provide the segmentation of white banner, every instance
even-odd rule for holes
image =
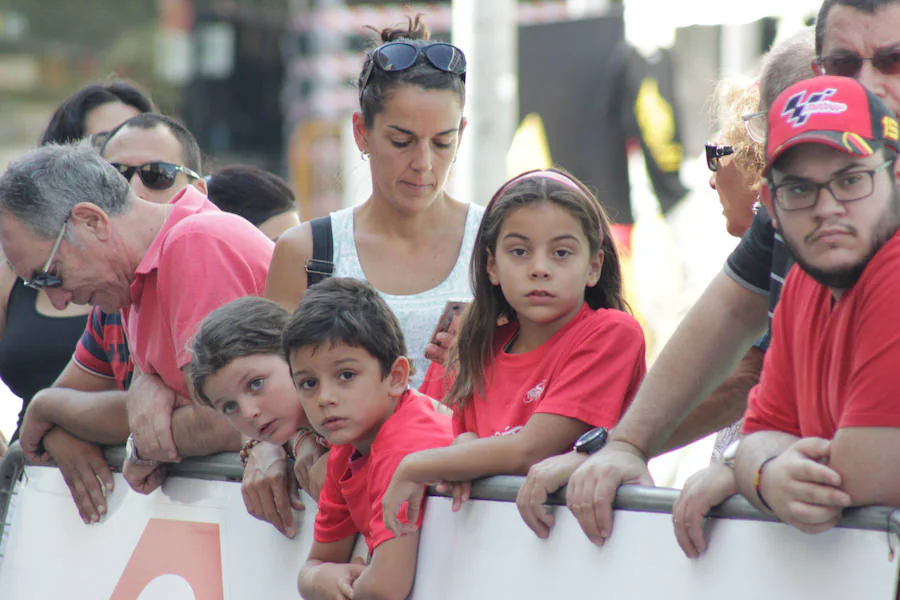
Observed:
[[[740,599],[894,599],[898,559],[891,557],[886,532],[839,528],[813,537],[780,524],[714,518],[710,551],[699,560],[685,559],[674,540],[670,515],[618,510],[614,535],[603,549],[589,543],[567,509],[556,509],[557,524],[549,540],[539,540],[524,526],[513,503],[476,500],[452,514],[449,498],[428,498],[413,596],[416,600],[538,598],[671,599],[717,598]],[[98,525],[83,525],[57,469],[28,466],[26,479],[17,487],[0,550],[0,598],[18,600],[98,599],[127,600],[272,600],[297,598],[296,578],[311,543],[314,506],[310,498],[295,540],[284,539],[273,527],[249,517],[243,506],[239,483],[171,477],[163,488],[146,497],[132,492],[119,474],[106,519]]]

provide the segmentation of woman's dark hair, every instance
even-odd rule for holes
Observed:
[[[80,140],[85,137],[85,119],[87,114],[96,107],[109,103],[118,102],[131,106],[142,113],[154,112],[156,108],[149,96],[132,83],[122,79],[115,79],[107,82],[88,84],[75,92],[61,103],[52,116],[40,140],[40,146],[51,143],[64,144]]]
[[[192,358],[188,369],[194,399],[202,405],[211,406],[212,402],[205,393],[203,388],[207,378],[223,368],[236,358],[254,355],[282,355],[281,333],[289,319],[289,313],[279,305],[269,300],[259,297],[248,296],[231,301],[208,314],[201,323],[192,343]]]
[[[283,213],[296,209],[294,195],[287,183],[281,178],[271,173],[253,166],[245,165],[233,165],[222,169],[208,178],[207,185],[209,199],[222,210],[242,216],[257,227],[270,218]]]
[[[364,64],[357,81],[359,91],[360,107],[366,127],[372,128],[375,115],[383,111],[388,94],[395,88],[406,85],[418,86],[427,90],[450,90],[459,95],[461,106],[465,106],[465,84],[459,75],[439,70],[431,65],[423,55],[419,56],[415,65],[409,69],[401,71],[385,72],[375,67],[372,63],[376,46],[366,52]],[[407,27],[390,27],[380,30],[371,26],[367,27],[379,34],[381,44],[397,41],[404,41],[422,48],[430,43],[430,33],[420,13],[415,18],[407,17]],[[363,88],[363,76],[371,70],[368,80]]]
[[[591,255],[602,252],[603,263],[599,281],[593,286],[584,287],[585,300],[592,309],[606,308],[628,311],[629,307],[623,296],[620,262],[608,217],[599,201],[584,184],[561,169],[531,171],[518,176],[503,185],[490,201],[480,224],[471,259],[470,276],[474,298],[463,320],[457,342],[451,350],[449,372],[456,372],[456,377],[445,399],[448,405],[465,403],[474,393],[484,394],[486,369],[493,360],[495,330],[499,320],[516,321],[516,314],[499,286],[493,285],[487,273],[488,257],[495,255],[501,227],[507,216],[520,208],[541,203],[551,203],[565,210],[579,222],[588,241]]]

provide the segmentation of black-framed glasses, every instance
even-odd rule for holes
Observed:
[[[399,41],[385,43],[374,51],[360,82],[359,90],[361,95],[366,87],[375,67],[384,72],[397,72],[411,69],[417,62],[422,54],[432,66],[439,70],[459,75],[464,83],[466,79],[466,59],[463,51],[450,43],[435,42],[420,46],[408,42]]]
[[[900,48],[885,52],[879,52],[871,57],[863,57],[852,54],[842,54],[818,57],[813,62],[813,68],[821,74],[843,76],[853,78],[857,77],[864,61],[870,61],[875,69],[886,75],[900,75]]]
[[[742,118],[748,136],[754,141],[761,144],[765,142],[767,131],[767,111],[760,111],[743,115]]]
[[[705,146],[707,165],[710,171],[716,172],[719,167],[719,159],[734,153],[733,147],[728,145],[718,145],[711,143],[707,143]]]
[[[24,285],[32,289],[39,291],[49,288],[58,288],[62,286],[62,278],[58,275],[51,272],[51,267],[63,238],[70,218],[66,218],[53,245],[49,256],[41,271],[33,273],[31,279],[23,281]]]
[[[126,179],[130,183],[136,172],[147,189],[158,190],[164,190],[172,187],[179,172],[183,173],[190,178],[200,180],[201,176],[189,168],[171,163],[160,161],[153,161],[134,166],[113,162],[109,163],[120,172]]]
[[[784,211],[796,211],[812,208],[817,204],[822,189],[827,189],[834,199],[842,204],[861,200],[870,196],[874,190],[874,174],[892,165],[894,161],[886,161],[874,169],[868,170],[857,170],[839,174],[823,183],[818,183],[807,180],[794,180],[776,185],[769,183],[776,205]]]

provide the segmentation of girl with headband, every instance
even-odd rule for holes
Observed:
[[[618,257],[607,217],[601,205],[583,184],[559,170],[540,170],[520,175],[503,186],[489,202],[477,236],[471,268],[475,297],[461,325],[457,347],[451,350],[449,369],[452,384],[443,401],[453,408],[454,445],[410,454],[398,466],[383,502],[386,526],[399,534],[411,528],[397,518],[404,501],[415,512],[428,481],[453,482],[454,511],[468,498],[468,481],[480,477],[502,474],[524,475],[536,462],[571,449],[576,440],[602,440],[602,429],[613,427],[635,393],[645,371],[645,343],[639,323],[627,312]],[[415,523],[415,515],[407,514],[407,523]]]

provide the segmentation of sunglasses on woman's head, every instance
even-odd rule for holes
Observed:
[[[725,156],[733,154],[734,150],[732,146],[724,145],[720,146],[712,143],[706,143],[705,148],[707,165],[710,171],[716,172],[719,167],[719,159]]]
[[[420,46],[407,42],[397,42],[385,43],[374,51],[360,82],[360,95],[366,87],[375,67],[384,72],[398,72],[407,70],[413,67],[418,60],[420,55],[424,56],[429,63],[438,70],[459,75],[464,83],[466,78],[466,59],[463,51],[449,43],[435,42]]]
[[[863,62],[870,61],[875,69],[886,75],[900,75],[900,49],[894,49],[889,51],[880,52],[871,57],[863,57],[852,54],[843,54],[819,57],[813,61],[813,67],[819,74],[840,76],[856,78],[861,70]]]
[[[157,190],[164,190],[172,187],[179,172],[183,173],[193,179],[201,179],[200,175],[188,168],[183,166],[161,161],[153,161],[134,166],[118,163],[109,163],[116,169],[130,182],[137,172],[142,182],[148,189]]]

